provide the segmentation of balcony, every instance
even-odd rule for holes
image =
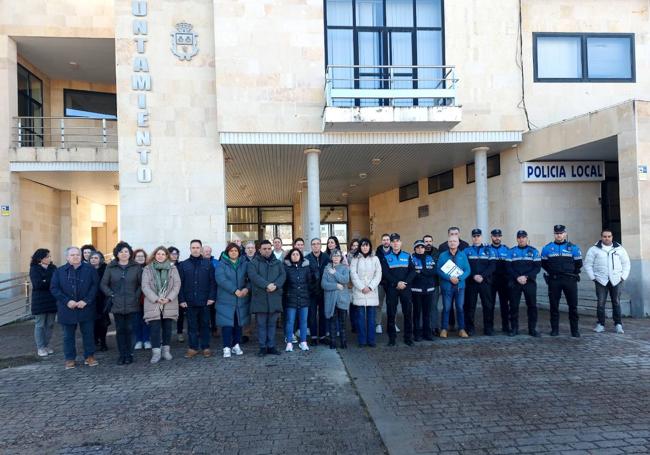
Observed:
[[[117,163],[118,159],[117,147],[118,142],[117,124],[116,120],[66,117],[14,117],[12,129],[12,147],[10,151],[10,162],[17,163],[51,162],[62,163]]]
[[[326,104],[323,121],[323,130],[329,132],[360,131],[440,131],[449,130],[459,123],[462,117],[462,109],[458,102],[456,91],[458,81],[454,66],[395,66],[330,65],[327,67],[325,88]]]

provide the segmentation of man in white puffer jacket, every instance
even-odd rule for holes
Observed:
[[[605,331],[605,307],[608,291],[612,302],[614,324],[617,333],[624,333],[621,318],[620,295],[624,281],[628,278],[630,271],[630,261],[626,250],[618,243],[613,241],[613,234],[611,230],[606,229],[601,232],[601,240],[594,245],[588,250],[584,263],[584,267],[591,280],[595,282],[597,298],[597,314],[598,322],[593,331],[600,333]]]

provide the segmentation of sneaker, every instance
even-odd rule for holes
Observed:
[[[240,344],[236,344],[232,349],[232,353],[233,353],[238,356],[239,356],[243,355],[243,351],[239,345]]]
[[[593,330],[593,331],[597,333],[601,333],[605,331],[605,326],[599,323],[598,323]]]
[[[448,337],[448,333],[447,330],[443,329],[441,329],[439,335],[440,338],[446,338]]]
[[[76,368],[76,364],[74,360],[66,360],[65,363],[65,370],[73,369]]]
[[[95,356],[90,355],[85,359],[84,364],[90,367],[94,367],[98,365],[98,361],[93,357]]]
[[[293,344],[290,342],[289,341],[286,345],[285,352],[293,352]]]
[[[150,362],[150,363],[155,364],[159,362],[161,358],[161,349],[159,348],[153,348],[152,351],[152,356]]]
[[[400,333],[400,330],[398,326],[397,325],[396,323],[395,325],[395,329],[396,333]]]
[[[180,342],[184,342],[185,340],[184,334],[183,333],[179,333],[178,335],[177,333],[177,341]]]
[[[464,329],[460,329],[458,332],[458,336],[462,338],[468,338],[469,336],[465,330]]]
[[[223,357],[226,358],[230,358],[231,356],[231,349],[227,347],[223,348]]]
[[[204,349],[203,348],[202,354],[204,358],[208,358],[212,356],[211,350],[208,348]]]
[[[309,347],[306,341],[304,342],[300,342],[299,347],[302,351],[309,351]]]
[[[375,330],[376,334],[382,334],[383,332],[382,326],[383,325],[379,324],[375,326],[377,327],[376,328]]]
[[[144,349],[152,349],[152,345],[151,342],[147,341],[145,342],[144,343]]]
[[[142,350],[143,348],[143,343],[139,341],[134,345],[134,350]]]
[[[293,333],[291,343],[298,343],[298,339],[295,333],[294,335]]]
[[[45,348],[47,352],[48,355],[54,354],[54,350],[49,347],[48,347],[46,348]]]
[[[616,324],[615,329],[617,334],[623,334],[624,332],[622,324]]]
[[[48,353],[46,349],[44,348],[40,348],[38,349],[37,350],[37,355],[40,357],[47,357],[48,355]]]
[[[195,350],[190,348],[191,349],[188,349],[184,356],[185,358],[190,359],[194,358],[197,354],[198,356],[199,351]]]

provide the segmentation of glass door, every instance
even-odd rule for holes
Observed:
[[[388,49],[388,64],[395,68],[389,68],[390,74],[387,75],[390,80],[390,89],[410,89],[414,88],[413,83],[414,78],[413,63],[413,32],[407,31],[387,31]],[[413,106],[413,99],[396,99],[392,101],[394,106]]]

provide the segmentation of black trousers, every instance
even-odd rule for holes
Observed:
[[[434,293],[426,293],[412,292],[413,308],[413,325],[414,335],[416,340],[424,338],[430,339],[432,335],[430,326],[431,312],[434,297]]]
[[[182,334],[184,330],[184,323],[187,309],[179,306],[179,313],[177,321],[177,334]]]
[[[507,277],[499,275],[495,275],[491,284],[491,296],[493,304],[496,308],[496,300],[497,294],[499,299],[502,332],[508,332],[510,328],[510,290]]]
[[[101,315],[95,320],[94,325],[94,331],[96,344],[100,344],[102,346],[106,346],[106,337],[109,325],[111,324],[110,317],[107,315]]]
[[[494,308],[491,296],[491,284],[485,281],[478,283],[471,278],[466,283],[464,308],[465,326],[466,330],[472,334],[475,330],[475,314],[479,295],[481,300],[483,319],[483,333],[488,334],[493,333]]]
[[[577,286],[577,280],[573,277],[561,275],[555,277],[549,277],[548,285],[550,308],[550,318],[551,328],[554,332],[559,330],[559,304],[563,292],[569,309],[569,320],[572,334],[578,333],[578,324],[579,318],[577,310],[578,297]]]
[[[336,346],[336,342],[337,326],[338,324],[338,330],[341,342],[341,346],[344,346],[346,343],[346,323],[347,315],[348,311],[339,308],[335,308],[332,317],[327,320],[330,336],[330,345]]]
[[[510,295],[510,329],[516,332],[518,330],[519,310],[521,296],[523,293],[527,309],[527,317],[529,333],[536,330],[538,315],[538,311],[536,299],[537,287],[536,282],[532,281],[528,281],[524,286],[515,281],[511,282]]]
[[[133,357],[133,348],[134,348],[132,340],[133,334],[133,321],[136,316],[137,318],[137,313],[130,313],[126,314],[114,314],[114,318],[116,327],[116,339],[120,358]]]
[[[398,290],[395,288],[386,288],[387,314],[387,321],[389,340],[394,342],[396,338],[395,322],[398,302],[402,305],[402,312],[404,317],[403,332],[405,342],[413,340],[413,327],[412,304],[412,294],[410,288],[407,288],[403,290]]]

